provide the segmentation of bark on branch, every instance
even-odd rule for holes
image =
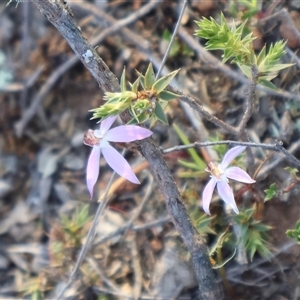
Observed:
[[[167,208],[174,224],[191,255],[200,290],[200,298],[210,300],[215,299],[219,300],[223,298],[223,291],[222,286],[218,283],[210,264],[207,248],[205,241],[199,234],[192,224],[190,219],[187,213],[181,196],[175,183],[171,173],[164,160],[160,151],[151,138],[136,142],[140,151],[149,163],[152,172],[159,186],[164,197]],[[85,66],[91,73],[99,84],[100,88],[105,91],[115,92],[119,92],[120,88],[118,80],[114,74],[110,71],[105,63],[98,55],[94,49],[83,36],[81,31],[76,24],[74,17],[70,9],[63,0],[32,0],[37,7],[57,29],[66,40]],[[121,118],[126,121],[127,117],[124,113]]]

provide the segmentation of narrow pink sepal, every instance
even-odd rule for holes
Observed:
[[[251,183],[257,182],[251,178],[245,171],[238,167],[230,167],[226,169],[224,173],[226,177],[240,182],[252,184]]]
[[[227,183],[223,181],[219,181],[218,183],[217,181],[217,188],[219,195],[222,199],[225,202],[233,209],[236,214],[239,214],[239,211],[236,205],[232,189],[230,187]]]
[[[210,215],[210,211],[209,208],[213,193],[215,186],[217,182],[215,178],[211,178],[209,182],[206,185],[203,191],[202,196],[202,202],[203,210],[204,210],[206,214]]]
[[[148,129],[133,125],[122,125],[117,127],[116,127],[108,131],[105,136],[105,139],[112,142],[130,142],[136,140],[140,140],[148,137],[152,135],[152,131],[148,130]]]
[[[99,147],[93,147],[93,148],[89,157],[86,172],[86,177],[87,185],[91,198],[93,197],[93,189],[96,182],[98,178],[100,170],[100,166],[99,164],[100,160],[100,156],[101,152]]]
[[[102,135],[106,135],[105,134],[110,128],[117,118],[119,116],[112,116],[107,118],[102,121],[101,120],[100,128],[100,132]]]
[[[234,147],[228,151],[225,155],[221,164],[222,169],[225,170],[232,161],[246,149],[246,147],[244,146],[236,146],[238,147]]]
[[[140,184],[140,182],[132,170],[129,164],[128,163],[120,153],[111,146],[109,145],[104,148],[102,148],[102,152],[105,159],[109,166],[117,173],[122,177],[123,177],[135,184]]]

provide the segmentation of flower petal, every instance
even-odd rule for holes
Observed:
[[[117,173],[121,176],[132,182],[136,184],[140,184],[140,183],[138,179],[132,170],[129,164],[128,163],[120,153],[111,146],[107,144],[107,147],[103,148],[102,147],[102,152],[105,159],[109,166]]]
[[[93,195],[93,189],[96,182],[98,178],[100,170],[100,166],[99,164],[101,151],[99,147],[94,146],[89,157],[86,172],[86,176],[87,186],[92,199]]]
[[[238,146],[229,150],[225,155],[221,164],[222,169],[225,170],[228,166],[237,156],[243,152],[246,148],[245,146]]]
[[[227,203],[238,215],[239,211],[236,205],[232,189],[230,187],[227,183],[221,180],[217,182],[217,188],[219,195],[225,203]]]
[[[202,194],[202,203],[204,212],[210,215],[210,212],[209,207],[212,197],[213,192],[216,184],[217,182],[215,178],[211,178],[210,180],[205,187]]]
[[[110,130],[106,133],[105,138],[107,141],[116,142],[130,142],[136,140],[140,140],[148,137],[152,135],[152,131],[148,130],[148,129],[133,125],[123,125],[114,128]]]
[[[100,132],[103,137],[110,128],[117,118],[119,116],[111,116],[107,118],[102,121],[100,125]]]
[[[245,171],[238,167],[229,167],[231,168],[227,168],[224,173],[226,177],[240,182],[247,183],[252,183],[257,182],[251,178]]]

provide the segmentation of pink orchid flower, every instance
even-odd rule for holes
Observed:
[[[203,209],[207,214],[210,214],[209,207],[212,197],[213,192],[216,185],[218,192],[219,196],[233,209],[236,214],[240,213],[236,205],[233,192],[228,183],[228,178],[241,182],[250,184],[255,182],[245,171],[238,167],[228,167],[231,162],[247,148],[244,146],[238,146],[229,150],[225,155],[221,164],[218,165],[212,162],[209,163],[206,171],[211,173],[211,178],[205,187],[202,195]]]
[[[152,135],[151,131],[142,127],[133,125],[123,125],[110,129],[117,117],[117,116],[107,118],[101,122],[99,130],[89,130],[84,137],[84,144],[93,147],[92,151],[89,157],[86,172],[86,177],[88,189],[92,199],[93,193],[93,189],[99,175],[100,169],[99,165],[101,152],[102,152],[105,159],[108,164],[117,174],[136,184],[140,184],[138,179],[127,162],[122,155],[109,144],[109,142],[131,142],[135,140],[140,140],[148,137]]]

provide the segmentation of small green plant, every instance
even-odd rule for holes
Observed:
[[[290,173],[292,177],[296,179],[297,178],[296,174],[299,172],[297,168],[285,167],[287,168],[284,168],[286,171]]]
[[[266,202],[272,199],[278,195],[278,191],[277,188],[276,183],[272,183],[269,188],[269,189],[264,190],[264,191],[266,194],[265,199],[264,197],[264,202]]]
[[[215,217],[211,217],[203,213],[198,209],[194,208],[192,212],[192,210],[189,210],[191,219],[194,225],[199,232],[200,234],[204,235],[211,234],[216,235],[216,233],[212,228],[211,222],[215,219]]]
[[[211,50],[223,50],[223,64],[229,60],[233,63],[237,64],[239,67],[249,79],[252,79],[252,67],[256,65],[258,72],[257,82],[269,88],[276,89],[278,88],[269,81],[277,76],[279,71],[285,68],[292,66],[294,64],[279,64],[281,57],[286,53],[285,46],[286,42],[279,41],[269,47],[268,52],[266,50],[266,46],[264,46],[260,53],[256,56],[251,42],[257,37],[253,37],[251,32],[244,36],[243,32],[247,21],[243,22],[240,26],[236,27],[234,23],[229,27],[223,14],[221,14],[221,22],[219,25],[211,16],[210,20],[204,17],[201,21],[195,21],[200,28],[201,29],[195,31],[196,35],[207,40],[206,45],[206,49]]]
[[[168,124],[164,111],[169,101],[179,97],[175,94],[166,90],[166,88],[179,71],[179,70],[174,71],[167,75],[155,81],[155,74],[151,63],[150,63],[144,75],[138,72],[138,77],[133,84],[129,83],[131,89],[127,91],[125,75],[125,68],[121,78],[121,93],[116,93],[106,92],[104,98],[107,102],[100,107],[92,110],[93,114],[93,119],[98,118],[108,118],[106,117],[117,115],[128,109],[132,117],[128,124],[133,124],[142,123],[150,119],[151,121],[151,126],[153,126],[158,120],[165,124]],[[140,85],[142,86],[142,90],[140,90]]]
[[[74,247],[77,247],[81,245],[81,241],[82,237],[84,237],[86,229],[84,227],[91,219],[88,212],[88,205],[85,205],[81,208],[77,208],[75,212],[71,217],[65,216],[65,215],[61,217],[61,223],[66,235],[67,235],[71,242]]]
[[[27,299],[36,300],[44,299],[45,293],[51,289],[52,287],[51,283],[43,271],[38,276],[32,277],[23,276],[22,281],[20,284],[20,292],[22,293],[23,299]]]
[[[86,236],[87,230],[86,225],[91,219],[88,212],[88,205],[85,205],[81,208],[77,208],[74,214],[70,216],[62,216],[60,221],[58,225],[54,227],[55,230],[52,235],[50,233],[50,241],[49,245],[50,249],[50,254],[53,264],[57,266],[63,266],[66,259],[66,253],[73,249],[77,249],[81,247],[82,239]]]
[[[246,23],[245,22],[238,27],[233,23],[230,29],[223,14],[221,14],[221,22],[219,25],[211,16],[210,20],[204,17],[201,21],[195,21],[200,29],[195,31],[196,35],[207,40],[206,45],[206,50],[221,50],[225,53],[222,55],[223,59],[223,64],[229,60],[233,63],[241,64],[250,66],[254,63],[252,55],[252,43],[255,38],[251,33],[243,37],[243,31]]]
[[[242,243],[242,245],[246,250],[248,254],[251,261],[252,261],[255,253],[259,253],[262,257],[266,258],[270,258],[272,254],[270,250],[272,247],[268,240],[268,236],[266,232],[273,228],[264,224],[259,220],[255,219],[255,214],[256,208],[251,208],[240,212],[240,214],[233,217],[238,226],[240,226],[241,231],[239,243]]]
[[[297,244],[300,244],[300,219],[295,225],[295,229],[291,229],[286,231],[286,235],[291,238],[296,240]]]

